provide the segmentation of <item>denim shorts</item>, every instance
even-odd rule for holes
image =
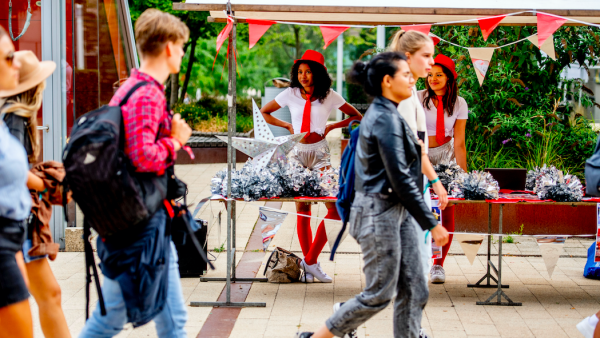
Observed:
[[[25,263],[30,263],[30,262],[48,257],[48,255],[31,256],[27,253],[32,247],[32,240],[27,238],[23,244],[23,250],[22,248]]]
[[[21,221],[11,221],[0,217],[0,308],[14,304],[22,301],[28,299],[29,293],[21,272],[17,264],[15,255],[20,250],[25,237],[25,222]]]

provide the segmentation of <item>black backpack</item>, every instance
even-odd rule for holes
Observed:
[[[600,138],[599,136],[597,143],[594,153],[585,163],[586,194],[593,196],[600,196]]]
[[[118,106],[105,106],[81,116],[73,126],[70,139],[63,153],[63,161],[66,173],[65,182],[83,213],[87,224],[105,238],[132,228],[148,219],[162,207],[167,194],[167,174],[159,175],[152,173],[136,173],[124,151],[124,126],[121,108],[136,90],[149,82],[140,82],[128,91]]]

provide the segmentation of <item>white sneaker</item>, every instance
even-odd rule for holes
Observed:
[[[592,316],[584,318],[580,323],[576,325],[577,328],[582,334],[585,338],[593,338],[595,329],[598,322],[599,321],[595,318],[591,318],[597,316],[593,315]],[[596,325],[591,324],[596,322]]]
[[[314,278],[313,275],[307,272],[304,272],[301,277],[300,280],[301,282],[306,283],[312,283],[314,282]]]
[[[306,264],[304,260],[303,259],[302,264],[304,271],[309,273],[315,278],[324,283],[332,283],[332,278],[327,275],[322,269],[319,262],[315,264],[309,265]]]
[[[355,329],[349,333],[345,334],[343,338],[357,338],[357,330]],[[344,303],[345,302],[342,302],[334,304],[333,309],[334,312],[337,312]]]
[[[434,265],[431,269],[430,273],[431,275],[431,282],[435,284],[438,284],[445,283],[445,272],[444,268],[440,265]]]
[[[419,338],[429,338],[423,328],[421,328],[419,334]]]

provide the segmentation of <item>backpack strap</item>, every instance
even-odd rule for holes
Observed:
[[[90,285],[92,281],[90,276],[93,274],[98,296],[98,302],[100,307],[101,315],[105,317],[107,313],[99,280],[98,273],[95,261],[91,244],[89,241],[89,237],[91,234],[91,228],[89,222],[88,223],[84,217],[84,234],[83,232],[85,258],[86,264],[86,322],[89,317],[90,289]]]
[[[137,83],[126,93],[126,94],[122,99],[119,105],[119,107],[121,107],[127,103],[131,95],[133,95],[134,92],[141,87],[146,85],[150,83],[151,82],[145,81],[141,81]]]

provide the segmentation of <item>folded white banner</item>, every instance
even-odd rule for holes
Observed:
[[[455,234],[454,238],[459,242],[462,249],[469,261],[472,266],[476,256],[481,245],[483,241],[484,237],[483,235],[463,234]]]
[[[538,36],[537,34],[529,37],[527,39],[533,44],[548,55],[548,56],[554,60],[556,60],[555,49],[554,41],[552,35],[546,39],[542,45],[543,46],[539,46],[538,40]]]
[[[288,214],[287,212],[279,212],[263,208],[259,208],[259,219],[257,225],[261,227],[262,238],[263,244],[263,249],[266,251],[270,243],[281,226]]]
[[[552,236],[537,237],[536,239],[539,247],[547,269],[550,279],[552,275],[557,262],[560,255],[562,254],[565,241],[566,237]]]

